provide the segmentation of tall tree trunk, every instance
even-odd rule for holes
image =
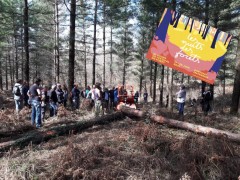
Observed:
[[[171,68],[167,67],[167,71],[166,74],[167,72],[166,81],[167,86],[165,87],[167,87],[166,90],[167,88],[167,93],[166,98],[167,96],[166,101],[166,106],[168,109],[169,103],[169,90],[170,92],[169,87],[169,69]]]
[[[9,64],[9,68],[10,82],[12,88],[13,86],[13,80],[14,82],[13,77],[12,65],[11,61],[10,48],[8,51],[8,58]]]
[[[111,16],[111,20],[110,35],[110,45],[111,43],[110,47],[111,45],[110,49],[111,47],[110,58],[110,84],[114,83],[113,82],[112,78],[113,80],[113,67],[112,69],[113,65],[113,30],[112,25],[113,27],[113,20]]]
[[[164,68],[165,70],[164,65],[161,65],[161,80],[159,85],[160,95],[159,100],[159,104],[162,108],[163,106],[163,96],[164,82]],[[167,0],[164,0],[163,3],[164,6],[166,6]]]
[[[3,90],[3,79],[2,74],[3,76],[2,71],[2,61],[0,61],[0,89]]]
[[[17,33],[15,30],[14,34],[14,38],[15,52],[15,73],[16,79],[19,79],[19,70],[18,55],[18,51],[17,38],[17,34],[15,33]]]
[[[30,72],[29,67],[29,32],[28,23],[29,25],[28,18],[28,0],[24,0],[25,4],[24,5],[24,46],[26,59],[25,60],[25,79],[28,83],[30,79],[29,74],[29,70]]]
[[[223,61],[223,93],[224,97],[226,93],[225,91],[226,87],[226,77],[225,79],[226,73],[226,63],[227,62]]]
[[[125,19],[124,35],[124,55],[123,60],[124,58],[123,67],[123,85],[125,85],[126,81],[125,83],[126,79],[126,61],[127,47],[127,41],[126,43],[127,39],[127,23]],[[127,5],[125,8],[125,13],[127,10]]]
[[[106,31],[105,33],[106,25],[106,21],[105,23],[106,19],[106,8],[105,1],[103,1],[103,57],[104,55],[103,60],[103,87],[105,87],[105,81],[106,69],[106,65],[105,67],[106,63],[105,64],[106,60],[106,41],[105,43],[106,39],[106,33],[105,35]]]
[[[240,111],[238,110],[240,106],[240,93],[239,89],[240,85],[240,34],[239,32],[238,43],[237,50],[237,54],[236,58],[237,62],[235,69],[236,72],[235,73],[234,83],[232,96],[231,109],[231,113],[239,113]]]
[[[14,24],[16,24],[16,20],[14,14],[12,18],[13,22],[13,31],[14,29],[13,33],[14,32],[13,36],[14,48],[12,48],[16,51],[13,53],[14,60],[14,64],[13,67],[15,70],[13,72],[16,79],[19,79],[19,72],[18,67],[19,69],[18,65],[19,67],[18,62],[18,51],[17,36],[17,25]]]
[[[24,39],[23,35],[24,31],[23,33],[24,29],[22,27],[21,32],[21,38],[20,36],[21,44],[21,78],[24,80],[26,80],[24,76],[24,41],[23,37]]]
[[[55,13],[54,11],[55,15],[55,47],[54,51],[55,55],[54,72],[55,70],[55,82],[59,82],[60,80],[60,62],[59,57],[60,59],[59,54],[59,13],[58,4],[58,0],[55,0]]]
[[[6,86],[6,90],[8,90],[8,58],[6,55],[5,62],[5,78]]]
[[[150,97],[152,98],[153,97],[152,88],[152,73],[153,75],[152,69],[153,63],[151,60],[150,65]]]
[[[181,82],[183,85],[184,81],[184,73],[181,73]]]
[[[168,109],[171,111],[173,111],[173,69],[170,68],[169,71],[170,74],[169,75],[170,80],[168,97],[169,99],[168,105]],[[172,0],[172,7],[175,12],[176,10],[176,0]]]
[[[84,72],[85,82],[85,86],[86,88],[88,83],[87,78],[87,55],[86,50],[87,52],[86,39],[85,24],[85,20],[83,23],[83,34],[84,48]]]
[[[209,22],[209,7],[210,3],[209,0],[206,0],[205,3],[205,9],[204,13],[205,11],[205,17],[204,22],[207,26]],[[205,91],[206,83],[207,82],[202,81],[202,97],[204,92]]]
[[[88,86],[87,75],[87,53],[86,38],[86,27],[85,16],[83,16],[82,26],[83,36],[83,41],[84,53],[83,51],[84,59],[84,86],[86,87]],[[84,7],[85,6],[84,4],[84,0],[81,0],[80,2],[80,6]],[[80,11],[81,14],[85,14],[85,9],[83,8],[81,8]]]
[[[214,84],[210,84],[210,89],[212,102],[211,102],[212,104],[211,106],[213,110],[214,108],[214,86],[215,86]],[[219,14],[215,12],[214,15],[214,24],[215,28],[218,28]],[[211,47],[214,47],[216,43],[217,37],[220,31],[218,29],[216,33],[217,34],[215,34],[213,42]]]
[[[157,88],[156,84],[157,76],[157,71],[158,65],[155,61],[154,65],[155,63],[154,70],[154,77],[153,86],[154,84],[153,91],[153,103],[156,103],[156,86]]]
[[[92,80],[92,84],[95,84],[95,70],[96,66],[95,68],[96,62],[96,34],[97,18],[98,2],[98,0],[95,0],[95,6],[94,21],[94,30],[93,45],[93,62],[92,77],[93,75]]]
[[[164,65],[161,65],[162,69],[161,72],[161,76],[160,91],[160,102],[159,103],[162,108],[163,106],[163,95],[164,81],[164,68],[165,70]]]
[[[141,97],[142,93],[143,94],[142,90],[143,84],[143,75],[144,71],[143,73],[144,69],[143,70],[144,66],[144,52],[142,48],[141,53],[141,69],[140,80],[139,89],[140,93],[139,91]],[[142,42],[144,46],[145,40],[144,42],[145,37],[144,39],[145,35],[145,33],[143,33],[142,36]]]
[[[69,64],[68,81],[68,85],[69,91],[71,91],[73,87],[74,83],[74,78],[75,60],[75,28],[76,10],[76,0],[71,0],[70,20],[70,27],[69,44]]]
[[[168,95],[169,100],[168,105],[168,109],[171,111],[173,111],[173,69],[170,68],[169,71],[170,71],[169,74],[170,72],[169,77],[169,97]]]

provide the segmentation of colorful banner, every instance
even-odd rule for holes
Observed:
[[[198,21],[175,12],[169,9],[165,9],[155,35],[152,41],[146,57],[149,59],[177,70],[211,84],[213,84],[223,61],[229,44],[232,36],[231,35]]]

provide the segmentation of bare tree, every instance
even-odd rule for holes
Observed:
[[[70,14],[70,26],[69,43],[69,63],[68,80],[68,86],[70,92],[73,87],[74,83],[74,77],[75,59],[75,28],[76,10],[76,0],[71,0],[71,2],[70,7],[71,5]]]
[[[93,44],[93,67],[92,72],[93,78],[92,76],[93,80],[92,78],[92,84],[95,84],[95,70],[96,66],[95,68],[96,58],[96,33],[97,29],[96,31],[97,21],[97,16],[98,4],[98,0],[95,0],[95,6],[94,21],[94,29]]]
[[[24,0],[25,4],[24,5],[24,46],[26,59],[25,60],[25,79],[28,83],[30,79],[29,74],[29,30],[28,26],[29,22],[28,17],[28,0]]]

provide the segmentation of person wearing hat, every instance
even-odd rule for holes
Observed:
[[[186,86],[182,85],[180,86],[180,90],[176,93],[177,97],[178,108],[179,114],[181,117],[184,115],[184,109],[186,97],[186,92],[185,87]]]
[[[41,127],[42,124],[41,119],[41,92],[39,86],[41,82],[41,80],[42,79],[38,78],[37,79],[33,85],[30,88],[28,93],[32,108],[31,119],[32,125],[36,124],[37,129],[38,128]]]

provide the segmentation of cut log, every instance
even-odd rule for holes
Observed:
[[[174,127],[180,128],[186,130],[197,133],[197,134],[201,134],[209,136],[221,137],[225,137],[229,139],[231,141],[240,143],[240,134],[233,133],[226,131],[213,128],[209,127],[205,127],[200,125],[196,125],[191,123],[179,121],[178,120],[168,119],[164,117],[154,115],[156,116],[151,116],[150,119],[155,122],[162,124],[166,124],[171,126]]]
[[[122,111],[125,115],[135,117],[142,118],[147,117],[147,113],[146,112],[135,109],[130,108],[123,105],[121,106],[120,107],[120,111]]]
[[[78,122],[71,124],[64,125],[56,127],[53,127],[45,130],[41,129],[23,134],[19,138],[15,140],[2,143],[0,143],[0,155],[2,155],[11,148],[22,148],[26,146],[30,143],[34,144],[38,144],[44,141],[47,141],[52,138],[59,136],[80,132],[85,129],[89,128],[95,125],[103,125],[108,124],[114,121],[122,120],[125,116],[120,112],[116,112],[116,113],[109,115],[102,116],[91,120],[84,121]]]
[[[153,115],[153,116],[148,117],[147,114],[141,111],[127,108],[128,107],[121,107],[121,111],[125,114],[129,116],[130,114],[132,117],[149,118],[151,121],[156,122],[161,124],[165,124],[170,126],[197,133],[198,134],[207,135],[205,136],[224,137],[230,139],[228,140],[235,142],[240,143],[240,134],[233,133],[226,131],[213,128],[209,127],[205,127],[200,125],[196,125],[191,123],[166,118],[162,116]]]

